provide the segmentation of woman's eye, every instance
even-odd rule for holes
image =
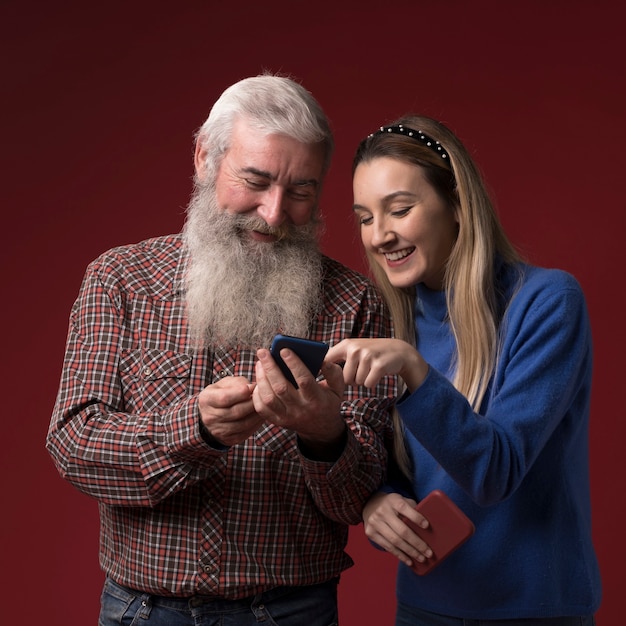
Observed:
[[[390,213],[395,217],[402,217],[406,215],[410,211],[412,207],[403,207],[403,208],[394,210]]]
[[[370,216],[363,216],[359,217],[359,224],[362,225],[368,225],[372,223],[373,218]]]

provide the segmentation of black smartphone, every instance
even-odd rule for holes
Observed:
[[[303,362],[308,368],[313,376],[317,376],[329,347],[327,343],[279,334],[274,337],[271,344],[270,352],[286,378],[297,388],[299,388],[291,371],[280,356],[280,349],[287,348],[293,351]]]
[[[439,490],[434,490],[418,503],[416,508],[429,522],[429,528],[423,529],[405,518],[402,519],[429,545],[433,552],[433,556],[422,563],[415,560],[412,569],[416,574],[423,575],[428,573],[474,534],[475,528],[473,523],[446,494]]]

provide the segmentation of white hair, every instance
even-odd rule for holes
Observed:
[[[268,134],[282,134],[307,144],[322,144],[324,148],[324,175],[328,169],[334,148],[334,142],[329,122],[321,107],[309,91],[291,78],[269,74],[263,74],[258,76],[246,78],[232,85],[225,90],[214,104],[208,117],[197,133],[197,140],[206,151],[207,157],[205,164],[210,177],[216,171],[224,154],[229,147],[235,122],[238,118],[243,118],[249,126]]]
[[[318,242],[318,225],[315,219],[304,226],[285,224],[272,229],[260,217],[219,211],[215,197],[214,182],[198,183],[189,204],[184,234],[190,255],[187,279],[186,302],[190,333],[198,348],[214,343],[245,348],[269,347],[272,337],[278,332],[299,336],[308,336],[311,321],[321,305],[322,257]],[[251,228],[276,235],[277,241],[272,244],[254,242],[240,234]]]

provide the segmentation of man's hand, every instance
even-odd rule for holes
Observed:
[[[322,370],[326,380],[318,383],[303,362],[290,350],[286,349],[281,350],[281,356],[291,370],[298,385],[298,390],[285,378],[268,350],[261,349],[256,352],[259,359],[256,368],[257,384],[252,396],[256,412],[268,422],[293,431],[297,433],[306,455],[319,460],[336,460],[341,453],[345,443],[346,425],[340,411],[344,388],[343,378],[340,367],[330,363],[324,366]]]
[[[244,441],[262,425],[264,418],[255,411],[254,404],[252,399],[254,387],[245,377],[226,377],[204,388],[199,395],[199,408],[202,422],[209,435],[219,443],[228,446],[235,445]]]

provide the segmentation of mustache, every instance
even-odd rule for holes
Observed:
[[[256,216],[236,215],[233,218],[233,226],[238,232],[247,231],[254,231],[275,237],[277,241],[286,240],[291,240],[296,239],[296,227],[290,224],[285,223],[275,227],[269,225],[261,218]]]

